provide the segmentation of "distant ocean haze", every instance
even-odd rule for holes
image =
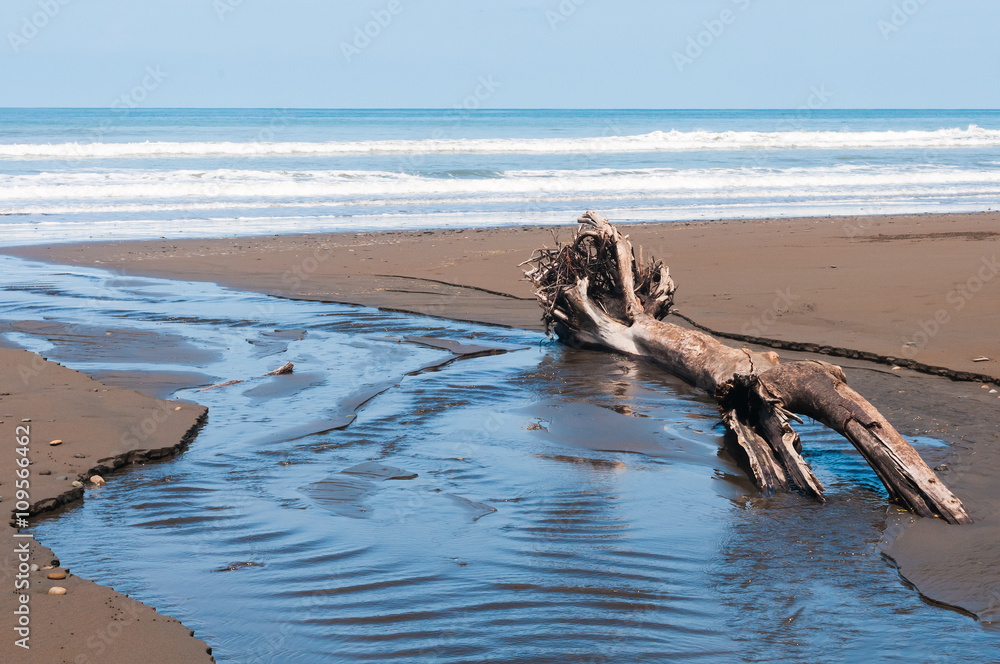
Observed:
[[[719,218],[978,211],[993,207],[1000,191],[1000,111],[429,111],[211,110],[189,109],[0,109],[0,244],[9,244],[113,238],[235,236],[248,234],[570,222],[584,209],[597,208],[616,221],[662,221]]]

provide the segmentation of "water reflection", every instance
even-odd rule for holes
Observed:
[[[135,468],[88,492],[85,505],[42,521],[36,532],[76,572],[130,594],[180,619],[211,644],[219,662],[481,662],[842,661],[855,659],[983,662],[1000,656],[995,636],[963,615],[926,605],[876,552],[886,516],[885,495],[873,474],[847,445],[812,424],[800,428],[809,461],[829,489],[830,505],[819,506],[792,494],[763,500],[726,452],[715,406],[684,383],[628,358],[543,344],[540,335],[318,303],[284,301],[205,285],[113,277],[96,270],[63,271],[1,257],[5,292],[0,320],[6,338],[79,369],[134,384],[137,372],[211,408],[208,423],[189,450],[170,462]],[[404,341],[412,337],[431,337],[509,351],[460,359],[448,349]],[[259,377],[287,361],[297,365],[292,377]],[[199,392],[202,386],[235,379],[245,383]]]

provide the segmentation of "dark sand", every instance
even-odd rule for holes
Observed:
[[[901,573],[932,600],[959,607],[986,620],[1000,620],[1000,481],[1000,394],[989,392],[1000,380],[1000,339],[996,335],[1000,297],[996,258],[1000,253],[1000,213],[805,219],[640,225],[628,229],[634,243],[666,262],[679,286],[677,308],[697,323],[725,333],[861,351],[881,357],[883,365],[842,359],[851,383],[872,400],[906,436],[928,435],[954,444],[940,477],[965,501],[977,523],[954,528],[938,520],[897,517],[885,551],[899,564]],[[292,298],[366,305],[456,319],[538,329],[539,310],[517,266],[538,246],[553,244],[551,228],[528,228],[333,234],[253,238],[60,245],[6,249],[7,253],[44,261],[101,267],[125,277],[136,275],[205,281]],[[958,381],[892,367],[893,358],[992,377],[991,383]],[[573,226],[556,229],[564,240],[570,237]],[[783,351],[786,360],[802,356]]]
[[[101,491],[88,481],[96,473],[114,483],[114,471],[131,463],[166,457],[180,451],[195,433],[207,410],[195,404],[160,400],[120,388],[108,387],[82,374],[23,350],[0,349],[0,433],[6,443],[6,453],[0,456],[0,490],[7,510],[15,510],[14,484],[16,467],[15,430],[22,426],[30,427],[30,513],[34,515],[82,501],[86,491]],[[64,580],[48,580],[47,574],[68,571],[51,551],[31,539],[14,538],[17,530],[10,528],[0,555],[0,578],[6,580],[0,610],[9,622],[0,649],[0,661],[54,664],[61,662],[213,662],[208,646],[177,621],[114,591],[69,573]],[[56,569],[29,572],[30,651],[16,646],[12,630],[18,599],[13,587],[20,562],[14,548],[22,542],[30,542],[31,553],[28,562],[43,567],[54,564]],[[68,593],[60,596],[46,594],[51,586],[62,586]],[[72,481],[83,481],[87,488],[72,487]],[[63,440],[62,445],[50,446],[52,440]]]
[[[626,227],[634,243],[667,262],[678,285],[677,310],[715,331],[856,350],[1000,378],[1000,342],[996,313],[1000,308],[1000,212],[972,214],[825,218],[654,224]],[[284,297],[368,305],[457,319],[538,329],[540,313],[518,265],[542,244],[552,245],[553,230],[568,240],[574,225],[558,228],[542,227],[301,235],[229,239],[67,244],[6,249],[7,253],[51,262],[98,266],[121,274],[209,281]]]

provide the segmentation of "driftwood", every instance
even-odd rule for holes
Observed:
[[[801,455],[801,443],[791,424],[799,414],[809,416],[843,435],[859,450],[887,488],[890,498],[922,516],[939,516],[951,523],[971,523],[971,518],[961,503],[877,409],[849,386],[840,367],[818,360],[781,363],[776,353],[733,348],[708,335],[660,320],[670,312],[676,287],[666,266],[656,261],[643,262],[640,248],[637,261],[629,240],[598,214],[588,212],[578,220],[581,225],[574,241],[554,249],[542,249],[522,265],[531,266],[524,274],[534,284],[546,327],[571,346],[609,349],[646,359],[711,394],[718,402],[724,422],[745,452],[756,483],[765,495],[796,489],[818,501],[825,502],[823,487]]]

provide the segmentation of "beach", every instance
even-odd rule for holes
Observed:
[[[130,465],[167,458],[181,451],[194,438],[207,410],[192,403],[167,402],[122,389],[107,386],[32,353],[0,347],[0,383],[9,391],[0,397],[0,431],[8,442],[25,437],[31,463],[27,479],[29,520],[52,510],[72,509],[87,493],[102,490],[90,478],[104,478]],[[9,586],[26,581],[20,593],[3,592],[3,614],[16,617],[18,608],[28,607],[26,631],[3,641],[0,648],[4,661],[53,662],[213,661],[210,648],[179,622],[113,590],[77,576],[52,551],[30,537],[13,537],[3,547],[3,576]],[[11,453],[0,459],[5,498],[13,512],[15,501],[9,487],[14,484],[18,455]],[[64,595],[49,594],[52,587],[64,588]],[[18,602],[19,595],[31,596],[29,603]],[[21,563],[32,567],[30,572],[18,571]]]
[[[1000,211],[975,214],[777,219],[624,225],[634,244],[667,264],[679,285],[677,310],[715,332],[860,351],[934,367],[1000,378],[1000,338],[994,335],[1000,278]],[[123,274],[201,280],[282,297],[355,304],[528,329],[540,329],[538,306],[519,266],[535,249],[571,239],[574,225],[556,227],[511,226],[502,228],[290,235],[225,239],[63,244],[9,249],[9,254],[56,263],[96,266]]]
[[[1000,488],[1000,343],[995,332],[1000,304],[999,111],[958,109],[616,110],[168,108],[0,108],[0,402],[4,436],[31,425],[29,527],[9,530],[36,538],[33,575],[32,654],[38,661],[303,661],[455,662],[787,661],[941,661],[975,664],[1000,658]],[[647,256],[664,261],[678,286],[669,322],[710,333],[731,346],[778,352],[781,360],[820,359],[843,367],[849,383],[877,407],[966,505],[975,523],[957,527],[901,509],[851,444],[813,419],[793,425],[828,501],[822,505],[796,493],[761,495],[711,396],[637,357],[568,347],[543,333],[539,306],[521,266],[538,249],[570,240],[587,209],[606,215]],[[16,508],[13,452],[0,462],[2,499]],[[68,594],[44,594],[58,582]]]
[[[890,510],[880,551],[896,563],[902,576],[933,602],[955,607],[987,621],[1000,619],[1000,491],[992,477],[1000,470],[1000,349],[994,330],[1000,301],[995,258],[1000,253],[1000,213],[747,220],[629,225],[626,231],[635,245],[665,261],[679,287],[676,302],[681,324],[695,324],[723,335],[772,341],[783,359],[819,357],[846,367],[849,382],[881,409],[905,437],[931,437],[946,442],[947,448],[920,448],[941,477],[966,502],[976,524],[950,527],[937,519],[916,519],[899,510]],[[97,267],[124,281],[135,278],[203,281],[285,299],[377,308],[530,331],[540,330],[539,309],[518,266],[534,249],[570,239],[574,225],[86,243],[4,248],[12,256],[76,267]],[[60,401],[87,410],[89,419],[107,427],[121,427],[110,415],[112,406],[92,403],[103,391],[138,400],[139,396],[116,387],[103,387],[64,369],[70,401]],[[165,393],[179,386],[204,385],[211,377],[178,374],[167,391],[154,376],[108,375],[108,382]],[[17,418],[46,419],[37,396],[14,389],[3,401]],[[72,587],[52,621],[75,628],[81,615],[67,604],[86,594],[112,592],[84,582]],[[181,441],[205,410],[183,403],[180,427],[155,432],[164,449]],[[163,636],[174,648],[195,647],[180,637],[187,634],[176,621]],[[134,341],[127,347],[137,354],[166,352],[162,344]],[[52,339],[68,331],[21,326],[16,329]],[[52,423],[40,424],[36,440],[60,435]],[[76,422],[83,416],[63,407],[58,418]],[[57,456],[73,450],[71,440],[50,449]],[[163,626],[142,622],[142,633],[160,634]],[[79,464],[58,471],[70,476],[86,470]],[[88,457],[112,454],[104,450],[87,450]],[[74,634],[84,633],[93,623],[81,624]],[[53,458],[52,463],[73,464],[71,459]],[[599,418],[593,421],[597,431],[605,431]]]

